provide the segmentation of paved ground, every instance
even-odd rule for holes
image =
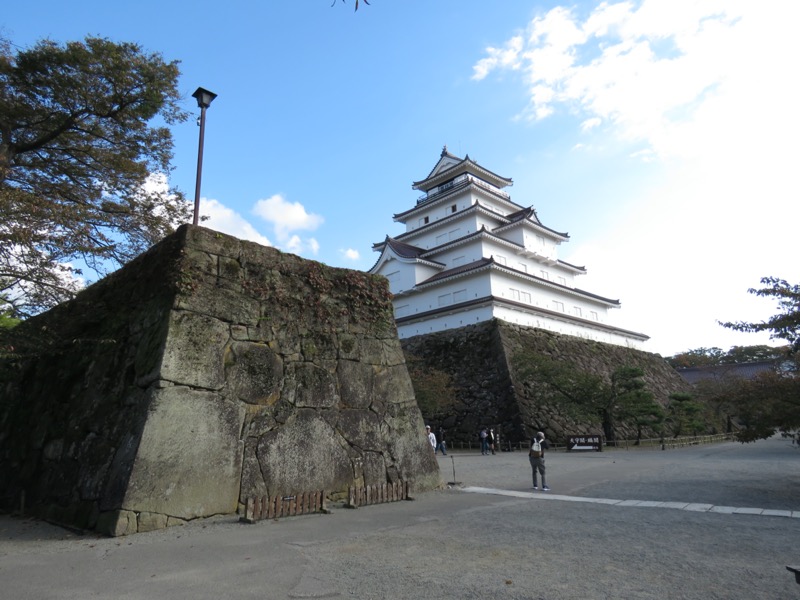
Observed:
[[[0,598],[28,599],[115,598],[133,599],[262,598],[335,598],[650,599],[757,599],[800,598],[800,588],[785,566],[800,563],[800,449],[779,438],[747,445],[731,443],[666,451],[656,450],[547,455],[549,492],[532,492],[527,457],[522,451],[482,457],[479,452],[455,452],[439,458],[443,481],[460,482],[441,491],[418,495],[415,501],[244,525],[229,517],[196,522],[184,527],[115,539],[76,534],[39,522],[0,515]]]

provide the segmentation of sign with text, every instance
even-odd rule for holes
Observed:
[[[568,438],[567,451],[602,451],[602,436],[598,435],[585,435],[581,436],[569,436]]]

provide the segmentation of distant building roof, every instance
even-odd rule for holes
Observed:
[[[691,367],[677,368],[678,373],[689,383],[694,385],[703,380],[720,380],[728,378],[737,378],[749,380],[764,372],[775,371],[778,365],[776,360],[768,360],[747,363],[715,365],[700,367]]]

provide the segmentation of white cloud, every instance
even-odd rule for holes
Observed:
[[[285,200],[279,193],[269,198],[259,200],[253,209],[253,213],[272,224],[279,240],[287,240],[291,233],[298,231],[315,231],[324,221],[323,216],[307,213],[303,205],[297,202],[292,203]]]
[[[546,118],[561,106],[586,116],[582,125],[586,132],[604,121],[614,123],[619,137],[652,144],[659,153],[676,150],[668,131],[677,123],[681,123],[715,97],[719,90],[741,66],[742,50],[753,45],[748,36],[747,18],[762,8],[734,0],[647,0],[638,5],[628,2],[602,3],[583,21],[566,7],[557,7],[530,22],[526,36],[515,35],[502,49],[487,48],[488,57],[475,64],[473,79],[483,79],[493,71],[510,69],[522,71],[529,89],[530,103],[524,114],[535,120]]]
[[[582,122],[580,126],[582,131],[587,132],[597,127],[602,123],[602,119],[598,117],[593,117],[586,119]]]
[[[258,232],[249,222],[236,212],[214,199],[201,198],[200,205],[200,215],[208,218],[200,223],[201,225],[233,236],[238,238],[256,242],[266,246],[273,246],[270,240]]]
[[[585,18],[561,6],[530,22],[524,44],[506,63],[523,76],[530,102],[524,113],[532,121],[565,111],[577,116],[576,133],[608,146],[612,140],[629,147],[632,177],[638,163],[650,161],[659,167],[657,175],[637,198],[620,198],[618,206],[607,206],[614,228],[597,232],[579,248],[565,248],[568,261],[588,265],[590,274],[579,286],[621,299],[625,308],[619,314],[623,326],[652,335],[651,350],[669,353],[702,346],[764,343],[766,338],[723,330],[716,320],[762,320],[776,311],[768,301],[747,295],[747,290],[768,274],[797,281],[795,230],[800,217],[800,185],[795,175],[800,156],[793,57],[800,56],[800,37],[793,31],[800,15],[800,4],[766,0],[756,3],[739,0],[645,0],[641,2],[601,3]],[[491,54],[480,62],[482,79],[494,71],[510,68]]]
[[[317,255],[319,250],[319,244],[316,239],[312,238],[304,239],[295,234],[290,236],[282,244],[280,248],[285,251],[300,255],[306,254]]]
[[[289,202],[280,195],[276,194],[266,199],[259,200],[253,208],[253,213],[268,222],[273,226],[279,247],[283,250],[297,254],[308,254],[317,255],[320,247],[318,241],[314,238],[302,238],[295,232],[302,231],[314,231],[325,222],[323,217],[313,213],[308,213],[303,205],[298,202]]]
[[[497,68],[508,68],[515,69],[519,68],[519,54],[523,44],[523,40],[520,36],[516,36],[508,41],[503,49],[491,48],[487,48],[486,51],[489,56],[479,61],[474,67],[473,79],[478,80],[485,78],[488,73]]]
[[[359,251],[351,248],[346,249],[340,249],[339,251],[342,256],[346,259],[352,261],[356,261],[360,259],[360,255]]]

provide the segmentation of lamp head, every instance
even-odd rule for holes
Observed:
[[[192,95],[197,101],[198,107],[203,108],[208,108],[217,95],[199,86],[196,91]]]

